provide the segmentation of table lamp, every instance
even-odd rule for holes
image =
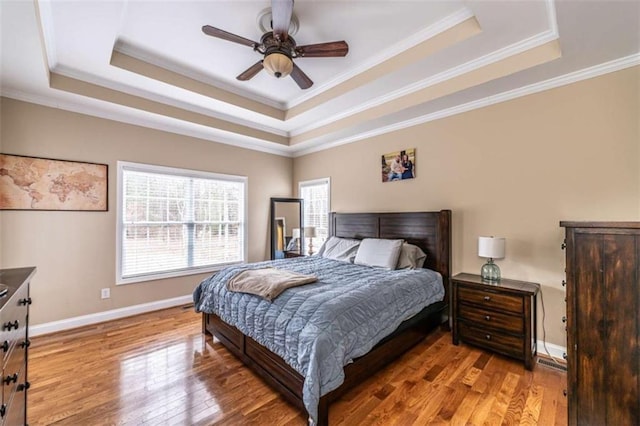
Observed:
[[[310,227],[304,227],[304,236],[305,238],[309,238],[309,251],[308,253],[310,256],[313,255],[313,248],[312,239],[317,236],[316,235],[316,227],[312,226],[308,226]]]
[[[487,237],[479,237],[478,242],[478,256],[481,257],[488,258],[488,261],[481,267],[481,276],[483,280],[493,282],[499,282],[501,277],[500,269],[493,261],[493,259],[500,259],[505,257],[505,238]]]

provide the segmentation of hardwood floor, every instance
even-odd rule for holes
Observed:
[[[306,425],[306,418],[240,363],[219,343],[205,344],[201,332],[201,317],[190,308],[174,308],[33,339],[30,351],[28,417],[29,425],[103,425],[116,424],[139,425],[248,425]],[[438,330],[393,364],[352,390],[330,407],[330,423],[334,425],[401,425],[450,424],[563,425],[567,423],[566,400],[562,393],[566,382],[566,374],[539,365],[531,372],[525,370],[522,364],[466,345],[452,346],[450,333]]]

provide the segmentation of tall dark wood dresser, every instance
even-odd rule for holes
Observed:
[[[568,374],[567,378],[568,416],[569,425],[640,425],[640,348],[639,344],[640,322],[640,222],[563,222],[559,225],[566,228],[567,360]]]
[[[3,387],[0,409],[0,425],[14,426],[27,424],[26,410],[27,406],[27,392],[29,385],[27,378],[28,354],[29,343],[28,332],[28,317],[31,300],[29,294],[29,283],[37,268],[29,267],[30,268],[0,269],[0,283],[6,286],[6,294],[0,298],[0,323],[2,327],[0,338],[3,360],[2,374],[1,378]],[[4,292],[5,287],[0,285],[0,295]]]

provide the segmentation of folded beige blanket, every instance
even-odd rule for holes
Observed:
[[[243,271],[227,282],[226,286],[229,291],[248,293],[257,295],[271,301],[287,289],[293,287],[311,283],[317,281],[317,277],[313,275],[307,275],[295,273],[290,271],[273,268],[264,268],[262,269],[254,269]]]

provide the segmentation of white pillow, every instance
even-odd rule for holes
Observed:
[[[426,254],[417,246],[407,243],[403,243],[396,268],[397,269],[417,269],[422,268],[426,259]]]
[[[404,240],[372,239],[363,239],[357,252],[354,263],[362,265],[381,267],[391,270],[396,267],[402,246]]]
[[[353,262],[356,256],[360,242],[360,240],[341,238],[331,236],[324,244],[318,254],[323,257],[348,262]]]

